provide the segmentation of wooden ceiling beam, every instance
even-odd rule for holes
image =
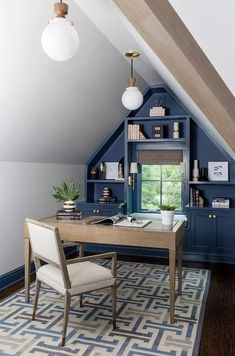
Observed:
[[[234,97],[225,84],[218,73],[177,14],[173,8],[167,0],[113,0],[122,12],[173,76],[223,138],[235,153],[235,101]]]

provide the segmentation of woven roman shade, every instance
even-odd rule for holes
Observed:
[[[140,150],[139,153],[138,159],[139,163],[149,165],[175,165],[179,164],[184,161],[183,160],[183,151],[181,150]]]

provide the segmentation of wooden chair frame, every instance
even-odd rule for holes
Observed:
[[[68,290],[71,289],[71,284],[68,272],[67,265],[89,261],[94,261],[98,259],[107,258],[112,258],[111,272],[114,279],[116,279],[116,270],[117,255],[116,252],[105,253],[86,257],[81,257],[69,260],[66,260],[63,249],[63,245],[60,238],[59,232],[57,227],[54,227],[38,221],[26,218],[26,223],[33,224],[43,228],[51,230],[55,233],[56,243],[57,250],[59,258],[59,264],[33,252],[34,261],[36,270],[36,283],[34,304],[33,307],[32,320],[35,320],[38,301],[40,291],[41,283],[37,276],[37,272],[41,266],[41,261],[43,261],[52,265],[53,265],[61,270],[65,290],[64,299],[64,315],[62,337],[61,345],[64,347],[65,343],[71,300],[71,295]],[[115,280],[114,284],[109,287],[111,287],[112,303],[112,311],[113,329],[117,328],[116,327],[116,280]],[[80,292],[80,305],[82,308],[82,295]],[[90,291],[99,289],[99,288],[88,290]],[[82,247],[82,254],[83,252],[83,245]]]

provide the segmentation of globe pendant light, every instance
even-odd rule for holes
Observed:
[[[133,62],[134,58],[136,58],[140,55],[137,51],[130,50],[124,55],[132,60],[130,61],[131,67],[130,76],[128,80],[128,86],[122,96],[122,103],[127,109],[131,110],[135,110],[139,108],[142,105],[143,101],[143,96],[142,94],[136,86],[136,78],[133,77]]]
[[[79,38],[78,34],[73,25],[72,22],[68,21],[65,17],[68,13],[68,5],[61,0],[59,3],[54,3],[54,8],[56,15],[55,19],[50,20],[48,25],[45,28],[42,34],[41,38],[41,42],[43,49],[48,56],[53,60],[61,62],[66,61],[73,57],[77,51],[79,46]]]

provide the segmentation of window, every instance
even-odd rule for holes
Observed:
[[[141,182],[141,209],[148,210],[156,210],[162,204],[168,204],[175,205],[178,210],[182,210],[182,178],[181,167],[178,163],[177,165],[142,165]]]
[[[182,196],[183,188],[182,169],[181,162],[183,162],[183,151],[178,149],[172,150],[149,150],[139,151],[139,161],[141,165],[140,183],[139,206],[140,210],[158,210],[161,204],[166,204],[175,205],[177,210],[182,210]]]

